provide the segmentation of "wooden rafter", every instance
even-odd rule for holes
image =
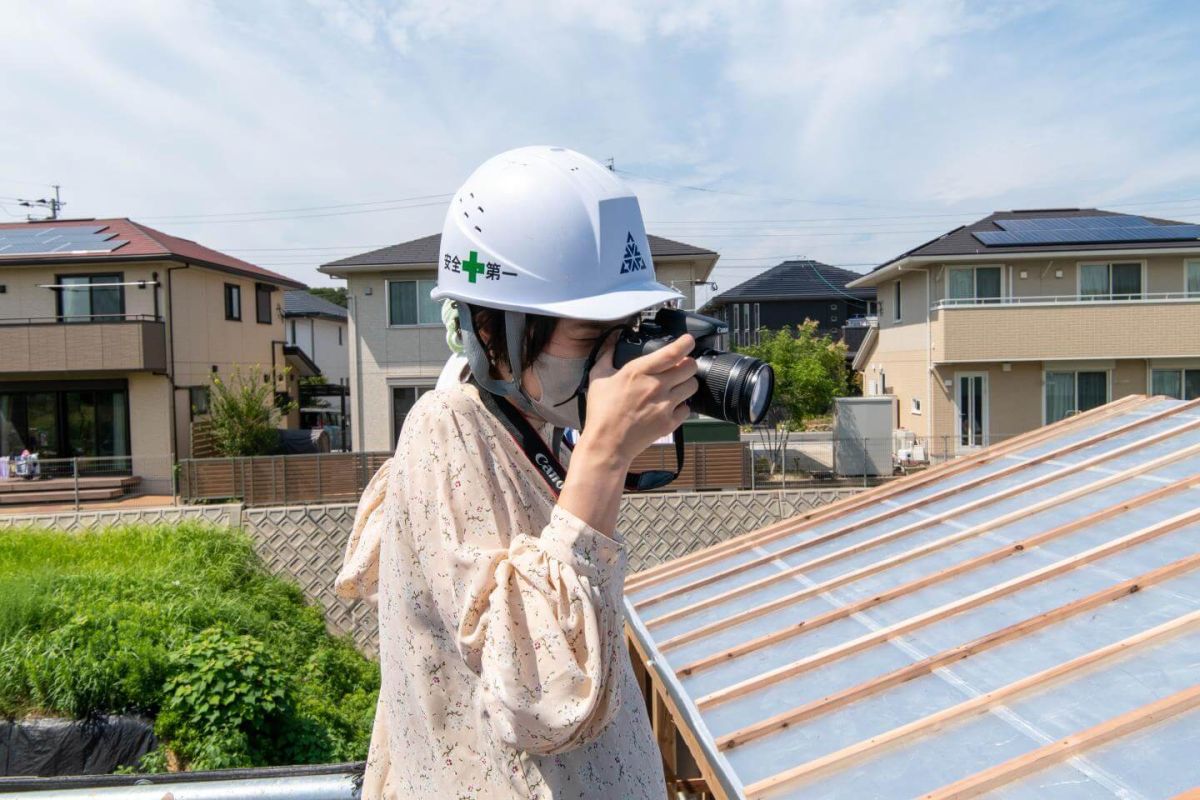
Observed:
[[[770,540],[777,534],[794,532],[798,524],[819,522],[831,517],[842,516],[892,497],[991,462],[1011,453],[1062,434],[1064,430],[1127,412],[1150,401],[1144,396],[1129,396],[1021,435],[972,455],[948,461],[903,480],[881,486],[789,518],[736,538],[717,543],[689,554],[649,568],[627,578],[624,587],[626,593],[637,591],[648,585],[695,569]]]
[[[1027,552],[1046,543],[1139,507],[1160,501],[1169,496],[1200,485],[1200,473],[1175,483],[1161,487],[1019,541],[1013,542],[941,570],[927,574],[873,595],[754,638],[715,654],[691,662],[676,670],[679,675],[690,675],[702,669],[740,657],[759,649],[807,632],[914,592],[1008,558]],[[890,566],[916,558],[998,526],[988,523],[928,544],[878,563]],[[1035,506],[1006,515],[1018,518],[1042,510]],[[1069,492],[1057,498],[1055,502],[1065,502],[1079,496]],[[1127,479],[1126,473],[1119,473],[1108,480]],[[666,650],[672,639],[660,645],[660,650]],[[1188,449],[1200,452],[1200,444]],[[816,587],[811,587],[806,593],[816,593]],[[828,580],[821,591],[829,591]]]
[[[1025,619],[961,645],[947,649],[909,665],[902,667],[841,691],[726,734],[715,741],[719,749],[726,750],[836,710],[928,674],[961,660],[1030,634],[1200,567],[1200,552],[1105,588],[1066,604]]]
[[[691,609],[728,600],[908,535],[943,521],[993,504],[1090,468],[1133,451],[1165,441],[1192,430],[1200,429],[1200,418],[1082,461],[944,511],[936,513],[854,545],[740,585],[690,604]],[[841,537],[863,526],[858,523],[852,523],[729,569],[721,574],[671,589],[634,605],[639,609],[737,573],[747,568],[773,562],[783,557]],[[943,499],[933,494],[913,507]],[[650,628],[660,624],[666,614],[646,622]]]
[[[1200,509],[1193,509],[1030,572],[833,647],[706,695],[697,701],[697,706],[702,709],[736,698],[794,676],[804,673],[862,651],[891,639],[1009,595],[1028,587],[1136,546],[1200,520]]]
[[[887,570],[1040,511],[1050,506],[1039,503],[997,519],[872,563],[754,607],[690,629],[660,643],[658,647],[663,652],[807,599]],[[1196,486],[1195,477],[1156,489],[1047,531],[1013,543],[979,557],[928,575],[870,599],[882,602],[941,581],[985,563],[1002,558],[1014,551],[1026,550],[1085,526],[1162,499],[1170,495]],[[1053,505],[1078,497],[1073,491],[1044,502]],[[1085,494],[1104,487],[1091,484],[1078,490]],[[810,621],[804,620],[793,626],[805,629],[813,627]],[[680,669],[682,675],[697,666],[693,662]]]
[[[746,794],[752,798],[786,784],[811,778],[821,773],[856,762],[868,755],[900,743],[910,743],[914,738],[939,731],[948,724],[995,708],[1031,691],[1044,689],[1051,684],[1102,663],[1195,627],[1200,621],[1200,609],[1093,651],[906,724],[892,729],[747,786]]]
[[[925,800],[966,800],[992,790],[1077,754],[1129,735],[1150,725],[1185,713],[1200,706],[1200,683],[1116,717],[1095,726],[992,767],[925,795]]]

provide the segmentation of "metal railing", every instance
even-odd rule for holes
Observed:
[[[82,501],[116,499],[133,490],[141,480],[134,473],[133,456],[117,456],[50,458],[33,455],[28,457],[0,456],[0,505],[47,502],[70,503],[78,510]]]
[[[1043,305],[1052,306],[1070,305],[1181,302],[1193,302],[1200,303],[1200,293],[1191,292],[1141,293],[1136,292],[1087,295],[1078,294],[1042,296],[1008,296],[996,298],[944,298],[933,302],[931,309],[992,307],[1035,306]]]
[[[0,318],[0,325],[65,324],[91,324],[131,322],[161,322],[164,318],[150,314],[118,314],[109,314],[60,315],[35,317],[14,317]]]

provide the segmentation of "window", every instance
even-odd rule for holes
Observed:
[[[57,315],[60,322],[81,323],[111,321],[123,318],[125,309],[124,286],[113,284],[121,284],[124,278],[120,273],[84,275],[59,275],[55,281],[61,288],[57,289]]]
[[[189,403],[191,410],[191,414],[193,419],[197,416],[205,415],[209,413],[209,388],[206,386],[197,386],[195,387],[189,387]]]
[[[420,396],[434,387],[424,386],[422,387],[392,387],[393,436],[394,440],[398,438],[407,415],[411,410]]]
[[[752,340],[753,344],[758,344],[760,340],[759,333],[761,327],[760,316],[760,304],[756,302],[753,306],[753,318],[751,330],[752,332]]]
[[[274,288],[267,284],[258,283],[256,286],[255,298],[256,308],[256,321],[261,324],[270,324],[272,320],[271,297]]]
[[[911,401],[911,413],[915,415],[921,415],[921,405],[920,400],[914,397]]]
[[[296,320],[292,319],[294,320],[290,320],[290,326],[289,324],[290,331],[288,343],[293,345],[297,343],[296,329]]]
[[[1200,297],[1200,260],[1195,261],[1189,261],[1185,263],[1185,292],[1188,297]]]
[[[240,321],[242,319],[241,308],[241,287],[237,285],[228,283],[224,285],[225,309],[225,318],[228,320]]]
[[[950,299],[983,301],[1000,299],[1002,282],[1001,267],[958,267],[949,269],[948,288],[948,295]]]
[[[1151,393],[1155,395],[1163,395],[1182,400],[1192,400],[1200,397],[1200,369],[1152,369]]]
[[[340,324],[337,328],[337,340],[339,346],[343,346],[343,330]]]
[[[388,281],[388,318],[390,326],[403,326],[431,324],[439,324],[441,320],[441,304],[430,299],[429,295],[436,285],[436,280],[403,280],[401,281]]]
[[[1104,371],[1048,371],[1045,375],[1045,424],[1052,423],[1073,415],[1102,405],[1108,402],[1108,373]]]
[[[1080,264],[1079,287],[1079,295],[1081,299],[1107,300],[1127,300],[1142,297],[1142,265],[1138,263],[1106,263],[1102,264]]]
[[[899,280],[897,280],[894,285],[893,310],[893,317],[894,321],[901,321],[901,284]]]
[[[732,344],[736,346],[740,345],[740,304],[732,304],[732,323],[731,327],[732,339]]]

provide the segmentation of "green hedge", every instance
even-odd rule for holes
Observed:
[[[168,748],[182,766],[197,769],[360,760],[366,758],[379,684],[379,665],[357,653],[349,637],[329,636],[318,608],[307,603],[298,586],[268,575],[243,532],[187,522],[179,525],[130,526],[83,534],[27,529],[0,531],[0,714],[17,719],[31,713],[81,718],[93,713],[142,713],[156,717],[155,730],[164,746],[143,759],[142,770],[165,770]]]

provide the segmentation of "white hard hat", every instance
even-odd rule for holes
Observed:
[[[681,297],[681,293],[657,282],[638,201],[632,191],[610,170],[580,153],[559,147],[533,146],[511,150],[489,159],[470,176],[451,201],[441,236],[437,287],[430,296],[436,300],[449,298],[470,304],[510,311],[602,321],[615,320]]]

